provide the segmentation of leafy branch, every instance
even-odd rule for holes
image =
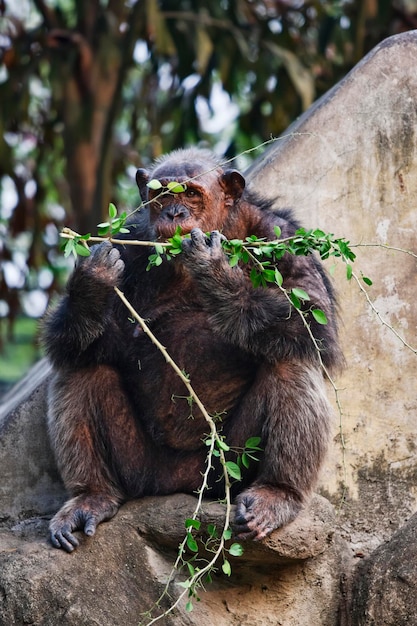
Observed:
[[[166,349],[152,332],[144,320],[133,307],[119,288],[115,287],[115,291],[133,317],[164,357],[166,362],[175,372],[185,386],[190,397],[200,410],[209,427],[210,433],[205,441],[208,451],[205,469],[195,508],[191,517],[185,521],[186,535],[179,547],[178,556],[171,574],[164,591],[155,606],[159,606],[162,598],[166,595],[174,573],[180,565],[187,565],[190,576],[185,582],[179,583],[184,589],[175,602],[162,614],[150,620],[149,625],[154,623],[174,610],[185,596],[189,597],[186,607],[187,612],[193,609],[192,601],[193,597],[198,599],[197,590],[205,582],[210,582],[211,574],[214,570],[219,559],[223,559],[222,570],[226,575],[231,576],[231,565],[225,555],[226,551],[233,556],[240,556],[243,552],[242,546],[238,543],[234,543],[226,549],[225,543],[231,539],[232,533],[230,528],[231,506],[231,480],[241,480],[241,472],[239,463],[226,460],[225,453],[231,450],[224,438],[218,431],[216,425],[216,416],[211,416],[208,412],[193,388],[190,379],[181,369],[171,357]],[[191,560],[185,560],[183,555],[187,549],[196,555],[198,551],[198,545],[192,531],[199,531],[201,526],[198,516],[202,508],[203,497],[208,488],[209,475],[212,468],[213,457],[218,457],[223,471],[225,498],[225,517],[222,530],[219,536],[217,529],[212,525],[208,528],[209,538],[204,547],[213,554],[202,567],[192,565]],[[250,460],[258,460],[254,453],[259,450],[260,437],[252,437],[247,441],[244,449],[238,459],[243,467],[248,467]]]

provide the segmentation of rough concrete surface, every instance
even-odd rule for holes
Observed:
[[[320,489],[337,507],[337,521],[322,524],[314,506],[292,526],[260,545],[250,547],[230,579],[219,575],[190,615],[182,610],[162,620],[162,624],[230,624],[235,625],[282,624],[286,626],[393,625],[398,614],[398,625],[417,623],[414,607],[416,555],[415,518],[403,526],[416,510],[417,492],[416,426],[417,422],[417,332],[416,228],[417,168],[417,31],[388,39],[372,51],[353,71],[294,124],[283,139],[276,142],[248,173],[248,180],[257,191],[274,198],[280,206],[292,206],[301,223],[335,233],[357,245],[354,269],[360,281],[345,281],[345,268],[336,260],[334,274],[340,301],[342,339],[347,363],[346,371],[336,379],[342,412],[335,405],[334,438],[322,475]],[[48,376],[48,365],[43,362],[0,408],[0,457],[2,477],[0,485],[0,626],[31,624],[38,626],[61,624],[137,624],[139,614],[151,606],[167,578],[174,556],[170,532],[183,523],[185,502],[172,498],[130,503],[111,522],[101,525],[95,538],[87,541],[72,556],[52,549],[45,540],[47,517],[59,507],[64,495],[47,442],[45,424],[45,381]],[[360,563],[354,588],[349,586],[349,570]],[[371,288],[361,282],[361,272],[373,279]],[[339,533],[349,544],[346,554]],[[383,544],[402,526],[390,543]],[[172,592],[175,597],[179,587],[174,583]]]
[[[373,310],[355,280],[347,281],[344,264],[333,260],[325,264],[333,269],[340,303],[342,341],[348,367],[336,380],[343,414],[341,420],[335,407],[334,442],[322,473],[321,490],[336,504],[347,486],[346,502],[341,511],[343,523],[354,553],[367,553],[384,540],[416,510],[417,500],[417,385],[417,307],[417,266],[416,262],[417,182],[417,30],[386,39],[353,69],[351,73],[302,116],[251,168],[250,179],[255,188],[270,197],[278,197],[280,205],[294,207],[302,225],[323,229],[356,244],[371,244],[371,247],[355,247],[356,259],[353,268],[380,317]],[[361,272],[372,279],[374,285],[367,287],[361,280]],[[413,251],[414,255],[377,246],[386,244],[394,248]],[[392,327],[413,349],[407,348],[388,326]],[[345,442],[345,451],[341,447],[340,424]],[[329,389],[329,398],[334,397],[333,389]]]

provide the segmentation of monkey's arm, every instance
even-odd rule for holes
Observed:
[[[184,241],[182,258],[184,263],[196,281],[205,307],[209,314],[213,329],[231,343],[260,357],[265,357],[273,361],[285,358],[317,360],[317,350],[300,315],[293,307],[284,293],[278,288],[254,288],[247,274],[239,267],[231,267],[221,247],[221,237],[217,230],[213,232],[208,240],[200,230],[196,229],[191,232],[191,239]],[[325,285],[312,257],[305,259],[294,258],[290,260],[289,275],[284,276],[284,286],[288,289],[294,286],[304,289],[311,297],[307,307],[323,309],[328,317],[332,317],[332,305]],[[336,329],[332,318],[327,326],[319,326],[310,314],[307,319],[314,336],[322,347],[324,360],[330,363],[337,360],[337,350]]]
[[[124,269],[124,264],[118,251],[108,241],[92,247],[90,256],[80,258],[74,271],[68,282],[65,294],[55,309],[48,313],[44,321],[42,334],[46,352],[56,366],[74,365],[97,339],[101,337],[111,320],[112,310],[110,302],[114,292],[113,287],[119,283]]]

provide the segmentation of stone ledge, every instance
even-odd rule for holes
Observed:
[[[54,548],[47,542],[47,516],[21,521],[11,529],[0,531],[0,624],[31,623],[44,626],[91,626],[138,625],[141,614],[152,606],[164,588],[172,569],[178,546],[185,533],[184,520],[192,514],[197,500],[191,496],[179,494],[168,497],[152,497],[127,503],[111,521],[100,525],[94,538],[81,537],[80,548],[70,555]],[[297,626],[304,606],[307,614],[318,615],[336,612],[337,584],[333,572],[339,570],[340,556],[333,538],[333,510],[328,501],[319,496],[314,496],[311,503],[297,519],[285,528],[274,532],[269,539],[259,543],[244,542],[244,555],[238,558],[231,557],[232,577],[216,574],[191,616],[182,608],[163,620],[162,624],[196,624],[200,626],[250,624],[254,626],[273,623],[276,610],[286,615],[285,626]],[[203,526],[210,522],[221,526],[224,517],[224,507],[217,503],[204,503]],[[171,603],[183,589],[176,584],[182,579],[177,574],[170,586]]]
[[[244,556],[241,558],[242,562],[277,565],[300,561],[317,556],[325,551],[331,543],[334,535],[335,522],[333,508],[329,501],[318,495],[314,495],[311,501],[295,520],[284,528],[276,530],[267,538],[261,542],[246,541],[241,543],[244,547]],[[149,541],[157,546],[175,550],[184,537],[184,521],[192,515],[196,502],[193,496],[179,494],[168,497],[150,497],[134,503],[129,503],[122,508],[126,516],[132,506],[137,521],[138,531]],[[202,515],[198,516],[202,524],[202,535],[208,524],[214,524],[218,528],[222,528],[224,516],[224,506],[215,502],[204,502]]]

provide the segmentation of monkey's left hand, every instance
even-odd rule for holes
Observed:
[[[212,231],[208,238],[200,229],[196,228],[190,232],[191,239],[184,239],[182,243],[182,251],[181,258],[184,263],[190,270],[195,277],[204,276],[214,272],[218,273],[220,270],[227,273],[232,270],[229,264],[227,257],[222,249],[221,242],[226,238],[218,231]]]

